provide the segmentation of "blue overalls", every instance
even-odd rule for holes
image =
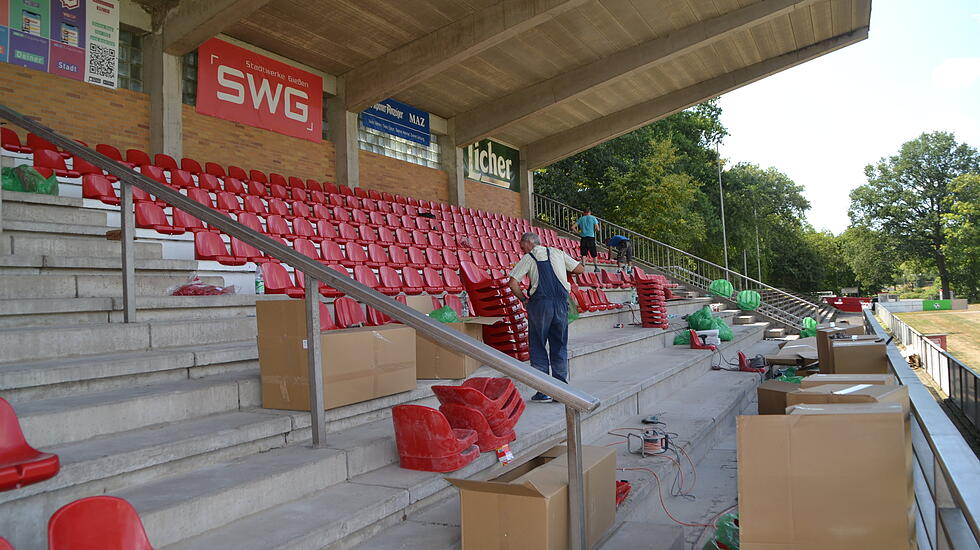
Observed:
[[[537,266],[538,274],[538,282],[536,290],[527,303],[527,310],[529,322],[529,346],[531,366],[546,374],[550,374],[563,382],[567,382],[568,370],[567,345],[568,329],[568,291],[558,279],[550,262],[550,249],[546,247],[548,259],[540,261],[530,253]],[[547,343],[550,353],[546,348]]]

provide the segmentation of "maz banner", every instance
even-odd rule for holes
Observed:
[[[415,142],[426,146],[430,146],[430,128],[429,113],[389,98],[375,104],[361,113],[361,120],[364,126]]]
[[[486,139],[466,147],[464,158],[464,173],[466,178],[472,180],[490,184],[516,191],[520,191],[520,154],[518,150],[491,140]]]
[[[221,40],[212,38],[198,48],[198,69],[197,112],[235,122],[317,142],[322,141],[323,84],[321,77]]]

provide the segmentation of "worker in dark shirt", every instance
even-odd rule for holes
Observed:
[[[617,263],[620,269],[624,270],[628,273],[632,272],[631,262],[633,254],[632,251],[632,244],[630,239],[622,235],[615,235],[608,240],[606,244],[609,250],[610,256],[615,249]]]

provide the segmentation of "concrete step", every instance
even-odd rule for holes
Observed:
[[[94,237],[90,238],[78,237],[40,236],[21,234],[10,235],[10,253],[18,255],[38,255],[68,257],[79,257],[120,258],[120,242]],[[142,259],[160,259],[162,252],[162,246],[158,243],[137,242],[135,248],[136,257]]]
[[[193,321],[166,321],[147,323],[120,323],[96,325],[78,325],[10,328],[0,330],[0,355],[6,363],[44,359],[161,348],[245,340],[255,338],[255,317],[239,317],[222,319]]]
[[[96,298],[40,298],[0,300],[0,328],[33,326],[72,325],[92,323],[123,322],[122,298],[100,297]],[[237,317],[254,316],[256,295],[223,295],[219,296],[146,296],[138,298],[136,322],[183,320],[205,320]]]
[[[169,382],[232,372],[253,373],[258,369],[256,344],[254,340],[197,346],[176,347],[159,350],[118,352],[71,358],[59,358],[8,364],[0,368],[0,391],[5,399],[12,402],[46,399],[128,388],[162,382]]]
[[[639,314],[635,305],[630,305],[622,309],[614,310],[580,313],[580,318],[569,325],[569,338],[573,339],[597,330],[608,329],[619,323],[626,325],[639,321]],[[667,302],[668,314],[675,315],[679,318],[694,312],[710,302],[706,298],[690,300],[672,300]]]
[[[9,255],[0,255],[0,275],[48,275],[55,274],[59,275],[70,274],[112,275],[118,277],[122,261],[117,257],[61,256],[34,254],[11,254]],[[186,275],[198,269],[199,262],[191,260],[157,259],[147,259],[137,258],[135,268],[139,274],[175,276],[174,272],[180,272]]]
[[[69,206],[23,202],[11,199],[7,192],[4,192],[2,207],[2,217],[4,224],[4,230],[8,229],[7,223],[13,221],[19,221],[45,223],[62,223],[67,220],[76,225],[97,226],[105,227],[107,223],[105,211],[95,210]]]
[[[77,296],[76,277],[69,275],[37,275],[29,274],[21,275],[3,274],[3,285],[0,285],[0,300],[15,300],[73,298]],[[4,313],[16,312],[17,304],[11,304],[3,308]]]
[[[153,545],[159,548],[187,539],[237,520],[317,492],[346,480],[346,458],[344,453],[329,449],[313,449],[303,446],[292,446],[242,458],[231,462],[215,464],[195,471],[115,492],[115,496],[123,497],[136,508]],[[312,511],[322,514],[326,510],[319,508]],[[332,506],[339,505],[335,496]]]
[[[192,379],[57,398],[13,403],[25,435],[32,445],[39,448],[85,440],[89,438],[165,423],[192,419],[259,405],[259,376],[219,375],[201,379]]]
[[[122,293],[122,280],[118,272],[113,275],[96,274],[92,275],[76,275],[78,297],[108,297],[121,299]],[[169,290],[185,283],[192,273],[182,273],[163,276],[138,274],[136,279],[137,287],[137,296],[152,297],[169,297]],[[222,277],[206,276],[201,278],[202,282],[216,286],[224,286],[224,281]]]
[[[9,220],[4,217],[3,224],[3,231],[5,236],[26,236],[49,237],[62,236],[75,237],[104,238],[106,234],[111,228],[103,224],[93,225],[60,223],[53,221]]]

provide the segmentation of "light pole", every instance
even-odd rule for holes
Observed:
[[[727,281],[729,278],[729,264],[727,240],[727,232],[725,220],[724,199],[722,185],[722,173],[720,151],[720,139],[716,143],[716,154],[718,155],[717,164],[720,207],[723,237],[724,257],[726,272],[725,277]]]

